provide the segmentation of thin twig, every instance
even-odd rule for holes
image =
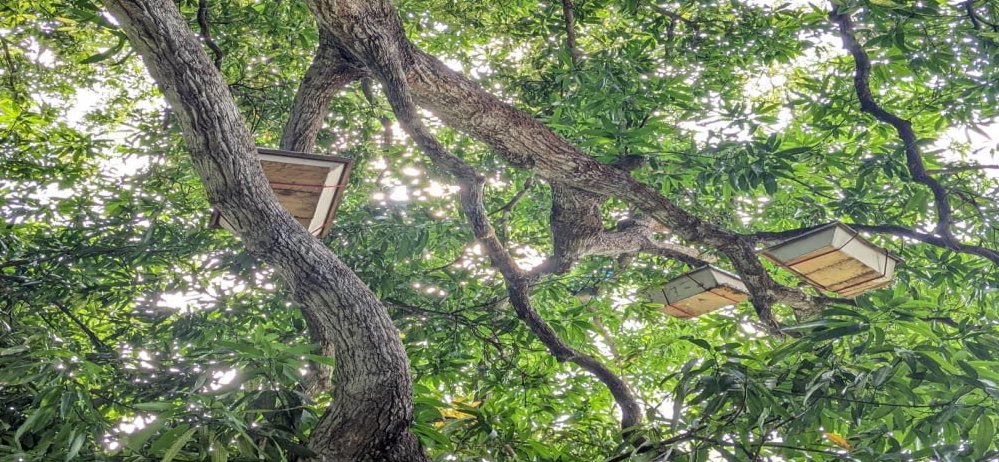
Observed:
[[[574,6],[572,0],[562,0],[563,15],[566,33],[566,45],[574,68],[577,66],[581,56],[577,46],[575,27]]]
[[[85,333],[97,351],[110,351],[111,349],[84,323],[67,308],[61,304],[57,303],[53,305],[65,315]]]
[[[929,174],[946,174],[977,170],[990,169],[999,169],[999,165],[969,165],[963,166],[948,167],[937,169],[928,169],[927,172]]]
[[[383,114],[379,113],[377,117],[383,128],[383,140],[382,138],[383,147],[386,148],[392,144],[393,137],[391,120]],[[369,76],[361,79],[361,86],[362,92],[369,104],[377,111],[378,108],[372,86],[372,80]]]
[[[224,52],[213,39],[210,32],[210,25],[208,15],[209,14],[207,0],[198,0],[197,21],[199,25],[201,37],[212,51],[214,55],[213,63],[217,69],[221,69],[222,63],[224,56]]]

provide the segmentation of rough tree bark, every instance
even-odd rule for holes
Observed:
[[[365,70],[357,66],[347,58],[327,31],[321,29],[319,46],[311,64],[304,77],[294,99],[289,118],[284,127],[279,147],[286,150],[308,152],[313,151],[318,133],[327,114],[328,107],[336,93],[349,84],[365,76]]]
[[[316,139],[328,112],[328,106],[337,92],[365,75],[365,71],[352,64],[335,44],[334,39],[326,32],[320,29],[320,41],[312,63],[306,73],[295,96],[289,117],[284,127],[280,141],[280,148],[291,151],[310,152],[314,150]],[[306,390],[312,396],[331,390],[332,385],[333,367],[325,364],[313,363],[314,373],[307,379]],[[307,325],[311,341],[320,346],[321,354],[328,357],[334,357],[335,346],[332,340],[328,338],[311,322]]]
[[[330,28],[340,45],[347,49],[378,77],[399,123],[423,152],[430,158],[434,165],[452,175],[461,185],[460,199],[463,211],[476,237],[486,250],[493,264],[503,275],[516,314],[546,346],[559,361],[575,363],[598,378],[610,390],[621,410],[621,425],[628,433],[642,423],[641,407],[626,382],[595,358],[580,352],[563,342],[533,307],[530,295],[529,279],[522,269],[518,267],[497,237],[483,205],[483,193],[484,179],[470,166],[461,159],[451,154],[426,128],[418,114],[404,69],[403,57],[411,53],[411,45],[406,39],[394,10],[389,3],[347,2],[325,2],[320,0],[310,3],[321,24]],[[640,444],[644,440],[639,437],[635,441]]]
[[[214,67],[174,4],[167,0],[109,0],[105,3],[141,56],[175,112],[195,166],[205,186],[210,201],[233,223],[237,234],[252,253],[274,267],[287,284],[291,294],[315,332],[330,340],[336,354],[334,401],[310,436],[310,446],[322,460],[339,461],[384,460],[427,460],[408,428],[412,417],[411,390],[408,361],[399,336],[380,300],[327,248],[314,238],[277,202],[266,181],[256,157],[256,149],[223,78]]]

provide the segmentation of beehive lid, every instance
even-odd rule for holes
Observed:
[[[832,223],[788,240],[762,251],[764,256],[775,263],[791,271],[816,288],[835,293],[842,297],[851,298],[867,291],[886,286],[891,283],[895,267],[900,259],[886,250],[871,243],[865,239],[856,231],[842,223]]]
[[[654,303],[660,303],[667,314],[684,319],[695,317],[728,306],[747,300],[749,296],[748,289],[738,276],[712,266],[704,266],[682,275],[667,282],[662,288],[650,291],[645,294]]]
[[[280,203],[308,230],[314,235],[321,238],[329,232],[338,206],[341,200],[352,163],[350,159],[340,157],[264,148],[257,148],[262,169]],[[212,225],[230,228],[223,218],[216,211],[212,217]]]

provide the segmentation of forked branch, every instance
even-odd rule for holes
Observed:
[[[347,48],[351,49],[379,78],[399,123],[436,167],[453,176],[461,186],[460,199],[463,211],[470,224],[474,234],[490,257],[492,264],[504,277],[510,297],[510,301],[517,315],[559,361],[573,362],[596,377],[608,387],[621,409],[621,426],[628,431],[642,422],[641,408],[626,383],[597,359],[576,350],[565,343],[534,309],[531,299],[528,278],[499,241],[483,204],[484,179],[469,165],[449,152],[428,130],[417,113],[405,75],[402,59],[406,44],[398,39],[391,25],[384,28],[351,29],[349,35],[344,31],[337,31]]]

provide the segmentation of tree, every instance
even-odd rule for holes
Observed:
[[[938,141],[960,129],[982,133],[995,126],[999,8],[988,2],[909,4],[879,1],[811,6],[702,1],[673,5],[633,2],[457,4],[430,0],[404,2],[310,0],[307,5],[232,1],[51,1],[4,6],[3,177],[4,325],[0,346],[1,451],[16,458],[416,460],[470,458],[517,460],[895,459],[988,460],[995,457],[998,254],[995,165],[978,162],[992,151]],[[831,221],[845,221],[906,258],[895,285],[849,301],[796,285],[796,277],[757,258],[757,248]],[[317,241],[277,202],[256,160],[257,144],[303,151],[345,151],[360,163],[335,234]],[[707,261],[735,270],[749,287],[750,304],[693,321],[670,320],[633,294]],[[64,117],[86,87],[111,95],[108,103],[75,123]],[[208,202],[233,224],[238,239],[203,227]],[[382,199],[386,185],[398,196],[418,185],[417,202]],[[186,297],[198,308],[171,312],[163,306]],[[120,171],[128,155],[142,160],[135,175]],[[154,104],[160,91],[169,110]]]

